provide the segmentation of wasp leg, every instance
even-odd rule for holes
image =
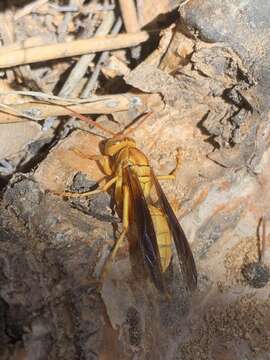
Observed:
[[[175,174],[171,174],[169,175],[163,175],[157,176],[157,179],[160,180],[175,180]]]
[[[123,189],[123,229],[119,237],[116,241],[114,247],[107,260],[105,264],[101,273],[101,279],[105,278],[107,273],[110,272],[110,269],[113,261],[119,248],[122,244],[126,235],[128,230],[129,220],[128,216],[129,200],[129,191],[127,186],[124,186]]]
[[[72,148],[72,151],[82,158],[96,161],[98,162],[101,168],[105,175],[109,176],[112,175],[112,171],[111,166],[109,161],[109,157],[104,155],[86,155],[84,154],[79,150],[75,148]]]
[[[127,186],[125,185],[124,184],[123,191],[123,229],[119,237],[116,242],[111,255],[112,260],[114,259],[119,248],[122,244],[125,237],[127,233],[129,224],[129,191]]]
[[[183,150],[179,148],[177,148],[176,163],[175,168],[172,170],[170,174],[166,175],[163,175],[157,176],[158,181],[159,180],[175,180],[176,176],[176,173],[180,166],[182,158],[183,158]]]
[[[127,233],[129,224],[129,191],[127,186],[124,186],[123,189],[123,229],[118,239],[117,239],[113,249],[106,262],[101,273],[101,279],[105,278],[107,273],[110,272],[111,266],[114,259],[119,248],[122,244],[125,237]]]
[[[117,177],[114,177],[106,183],[101,187],[95,190],[84,192],[82,193],[66,192],[61,193],[60,195],[68,197],[83,197],[88,196],[102,192],[106,192],[117,180]]]

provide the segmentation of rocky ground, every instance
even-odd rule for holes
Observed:
[[[42,108],[38,99],[17,93],[2,95],[1,103],[6,105],[9,96],[8,113],[0,112],[2,200],[0,205],[0,359],[169,359],[194,360],[270,360],[269,133],[269,5],[266,0],[161,2],[154,10],[152,1],[137,2],[137,13],[147,19],[137,30],[145,26],[155,34],[159,25],[163,30],[141,46],[138,58],[123,49],[111,52],[95,85],[95,96],[106,96],[113,102],[117,100],[122,111],[109,111],[102,97],[99,110],[90,111],[99,123],[116,132],[128,125],[148,108],[152,114],[131,133],[139,147],[148,156],[156,174],[168,174],[175,167],[177,150],[180,149],[181,162],[175,181],[161,182],[192,247],[198,271],[198,289],[192,294],[185,291],[176,257],[166,277],[170,296],[164,298],[148,279],[131,271],[127,245],[121,249],[110,271],[101,277],[102,268],[115,241],[115,228],[121,229],[121,221],[112,210],[111,194],[67,200],[56,194],[66,190],[81,192],[91,189],[104,176],[95,162],[86,156],[99,153],[100,132],[89,128],[83,121],[65,120],[63,124],[55,115],[68,115],[62,112],[59,99]],[[16,123],[14,109],[35,117],[34,109],[49,114],[53,125],[47,127],[48,121]],[[59,95],[60,82],[41,77],[38,92]],[[17,19],[13,24],[16,34],[28,18],[18,16],[22,10],[15,1],[14,8],[2,8],[6,20],[14,10]],[[53,60],[45,65],[61,77],[75,63]],[[12,67],[2,70],[10,92],[12,79],[18,83],[18,75]],[[75,25],[78,18],[62,21],[58,19],[58,31],[67,41],[73,31],[59,32],[59,23]],[[37,64],[30,67],[34,79],[44,70],[44,64]],[[49,6],[34,16],[30,11],[31,22],[41,22]],[[23,75],[24,91],[37,90]],[[90,74],[96,70],[98,59],[90,67]],[[12,137],[10,127],[17,124]],[[20,65],[16,71],[31,65]],[[83,105],[75,103],[83,111]]]

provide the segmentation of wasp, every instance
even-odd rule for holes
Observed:
[[[174,174],[162,176],[156,176],[147,157],[137,146],[135,140],[123,132],[115,134],[87,117],[69,109],[76,117],[98,127],[111,135],[103,143],[102,153],[87,158],[97,161],[105,176],[105,183],[96,190],[79,194],[65,192],[65,196],[86,196],[108,191],[113,187],[113,198],[116,205],[117,212],[122,220],[123,227],[111,253],[111,260],[113,260],[126,237],[132,237],[136,242],[141,256],[157,289],[164,292],[165,286],[164,274],[171,262],[173,252],[172,247],[174,241],[185,286],[190,290],[195,289],[197,284],[197,272],[192,252],[185,234],[158,180],[167,180],[175,178]]]

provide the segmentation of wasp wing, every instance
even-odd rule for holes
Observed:
[[[170,230],[171,230],[176,248],[177,251],[181,269],[187,287],[191,290],[195,289],[197,285],[197,272],[195,263],[192,252],[189,245],[188,241],[182,228],[179,223],[177,218],[158,181],[153,171],[151,171],[151,176],[153,180],[159,201],[161,207],[166,216]]]
[[[133,207],[132,212],[134,216],[134,223],[136,224],[138,235],[139,248],[143,256],[144,261],[148,268],[152,279],[156,287],[163,292],[165,291],[165,286],[162,273],[161,261],[158,246],[156,235],[153,223],[146,199],[145,199],[141,185],[137,175],[134,171],[132,171],[131,167],[126,167],[126,173],[128,182],[131,193],[131,203]]]

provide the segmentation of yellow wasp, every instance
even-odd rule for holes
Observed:
[[[112,137],[107,139],[103,144],[102,154],[89,157],[98,162],[106,177],[106,181],[99,189],[81,194],[65,193],[67,196],[90,195],[101,192],[105,192],[114,187],[113,195],[117,211],[122,220],[123,228],[121,233],[115,244],[111,255],[113,259],[126,236],[133,236],[138,243],[138,247],[145,264],[156,287],[161,291],[165,291],[165,286],[163,274],[170,264],[172,257],[172,245],[174,240],[185,285],[191,290],[195,288],[197,283],[197,271],[192,253],[186,237],[158,181],[174,178],[174,175],[156,176],[153,171],[145,154],[137,148],[135,140],[121,133],[115,134],[97,124],[90,119],[69,109],[78,118],[100,128],[105,131],[109,132]]]

